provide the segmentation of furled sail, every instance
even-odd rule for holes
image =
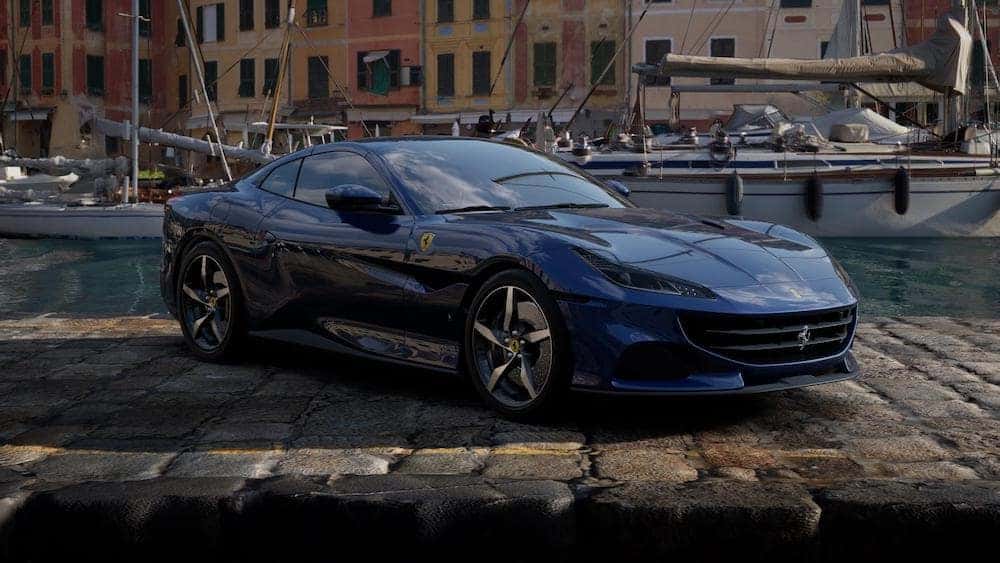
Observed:
[[[860,2],[856,0],[845,0],[842,4],[841,13],[822,59],[850,58],[861,55],[860,40]]]
[[[664,76],[752,78],[757,79],[814,80],[832,82],[915,82],[938,92],[965,94],[972,50],[972,37],[968,30],[957,20],[949,16],[940,18],[935,35],[914,46],[871,55],[816,60],[767,58],[729,58],[667,54],[658,65],[635,65],[633,70],[644,75],[651,72]]]

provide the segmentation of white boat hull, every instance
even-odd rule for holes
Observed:
[[[115,206],[68,206],[49,204],[0,204],[0,236],[31,238],[125,239],[152,238],[162,238],[164,208],[162,204],[141,203]]]
[[[745,179],[741,216],[785,225],[816,236],[843,237],[1000,237],[1000,170],[987,174],[959,176],[911,177],[909,208],[902,216],[895,211],[893,177],[828,177],[822,179],[823,204],[821,216],[815,221],[809,218],[806,201],[806,180],[801,177],[786,179],[779,178]],[[727,215],[727,176],[707,175],[682,178],[664,177],[619,177],[632,191],[631,200],[639,206],[666,209],[678,212],[719,216]]]

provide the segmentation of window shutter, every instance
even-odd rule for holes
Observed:
[[[201,44],[204,40],[204,10],[202,6],[198,6],[196,9],[196,26],[197,42]]]
[[[218,3],[216,6],[216,25],[217,41],[221,42],[225,40],[225,3]]]

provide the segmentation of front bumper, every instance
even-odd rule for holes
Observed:
[[[843,349],[825,357],[780,364],[760,365],[743,363],[715,355],[693,344],[684,333],[675,308],[614,302],[561,300],[560,307],[572,336],[574,371],[572,382],[574,389],[599,393],[658,395],[734,395],[763,393],[857,378],[861,370],[850,351],[854,326]]]

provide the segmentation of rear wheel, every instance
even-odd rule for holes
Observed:
[[[177,298],[179,318],[187,346],[201,359],[212,361],[232,360],[245,338],[242,309],[242,297],[234,270],[225,255],[214,243],[204,242],[196,245],[184,257],[177,283]]]
[[[507,416],[530,417],[550,411],[568,389],[570,364],[568,336],[557,306],[542,283],[535,276],[523,271],[511,270],[497,274],[481,287],[472,303],[466,325],[465,346],[466,368],[474,386],[487,403]]]

